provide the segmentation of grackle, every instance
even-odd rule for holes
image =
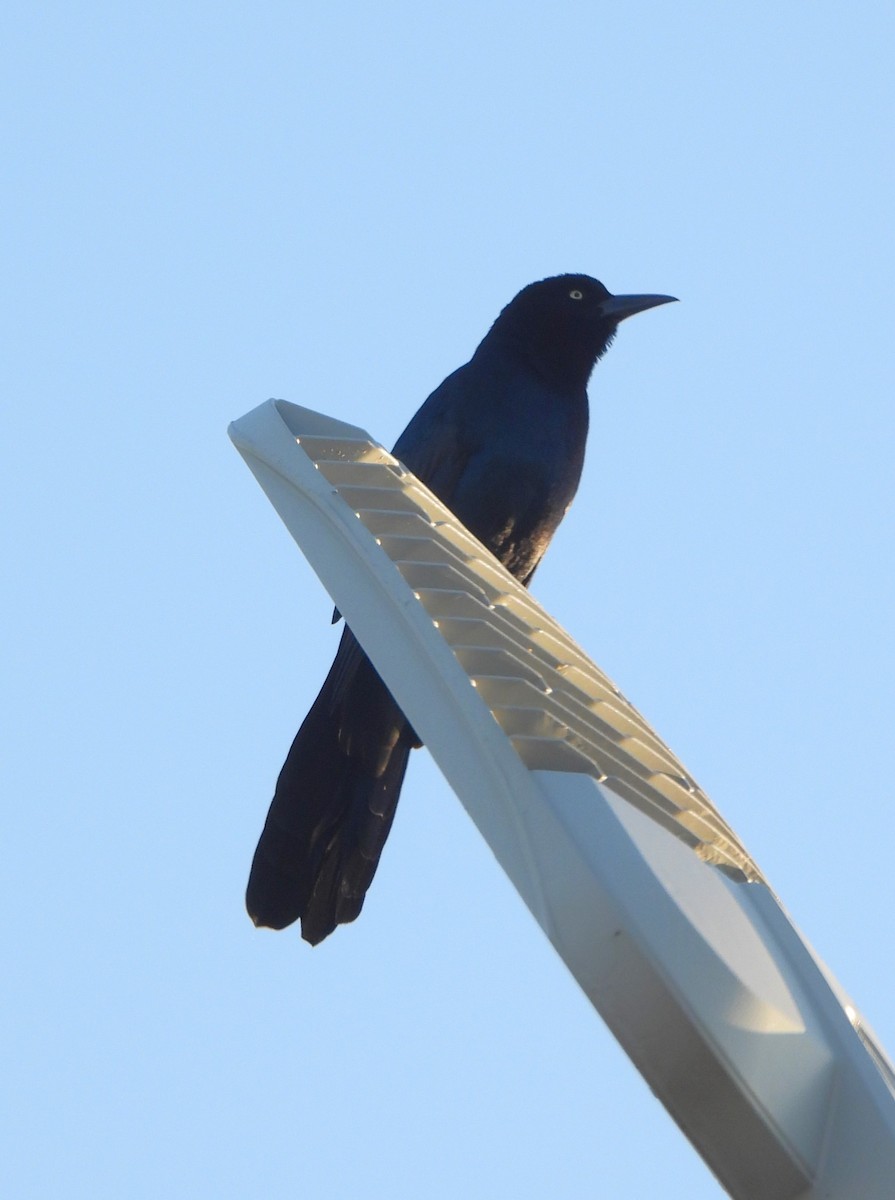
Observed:
[[[583,463],[588,425],[587,383],[594,366],[612,342],[620,320],[675,298],[662,295],[612,295],[599,281],[584,275],[568,274],[529,284],[503,309],[469,362],[454,372],[430,395],[397,441],[393,453],[449,507],[458,519],[526,586],[577,490]],[[301,918],[303,938],[313,945],[359,915],[391,826],[411,749],[421,743],[350,631],[346,627],[331,671],[289,750],[254,858],[245,900],[254,924],[280,929]]]

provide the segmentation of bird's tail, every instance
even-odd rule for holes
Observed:
[[[280,929],[301,918],[303,939],[316,945],[340,924],[354,920],[360,912],[391,827],[411,749],[419,744],[411,727],[348,629],[326,682],[296,736],[277,781],[275,793],[255,854],[246,894],[246,907],[255,924]]]

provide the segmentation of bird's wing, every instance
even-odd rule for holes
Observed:
[[[461,433],[461,416],[464,402],[463,369],[450,376],[430,396],[412,419],[396,443],[393,451],[396,457],[447,506],[451,507],[459,480],[468,464],[471,448]]]

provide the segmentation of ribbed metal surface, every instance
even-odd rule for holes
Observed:
[[[504,870],[574,976],[659,1098],[733,1198],[778,1200],[891,1200],[895,1175],[895,1118],[892,1065],[850,1000],[807,947],[735,837],[675,757],[613,685],[563,631],[423,487],[362,430],[284,401],[269,401],[231,425],[231,436],[292,535],[347,618]]]
[[[760,872],[735,835],[671,751],[609,679],[515,579],[457,522],[438,500],[386,450],[365,438],[302,436],[297,437],[300,447],[373,535],[418,598],[527,768],[590,774],[691,847],[700,858],[747,880],[761,880]]]

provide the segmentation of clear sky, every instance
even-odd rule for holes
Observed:
[[[591,382],[592,428],[583,485],[533,590],[654,724],[738,831],[796,921],[891,1049],[895,1049],[891,768],[895,667],[893,635],[893,11],[890,1],[519,3],[12,3],[0,18],[4,125],[2,378],[4,450],[3,984],[0,1000],[6,1106],[0,1189],[9,1198],[252,1200],[256,1197],[593,1197],[710,1200],[721,1191],[588,1006],[425,753],[416,754],[381,869],[361,919],[312,952],[296,935],[254,931],[241,906],[245,877],[277,770],[337,643],[326,596],[226,437],[226,423],[273,394],[334,414],[391,443],[431,388],[468,357],[502,305],[529,280],[563,271],[588,271],[615,291],[672,292],[682,302],[629,321]]]

